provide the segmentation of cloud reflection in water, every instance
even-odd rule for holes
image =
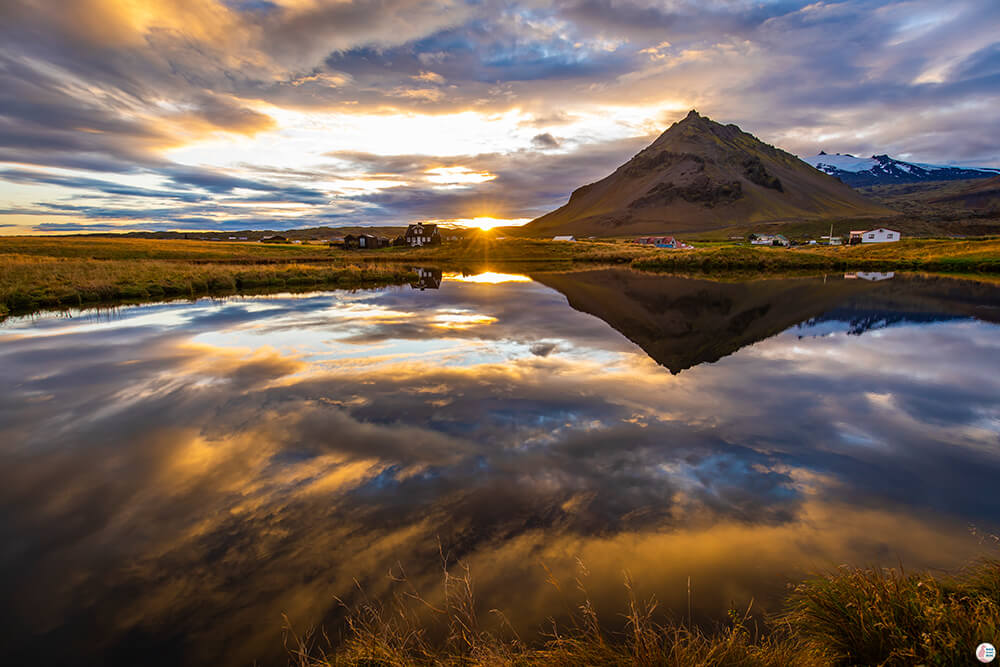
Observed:
[[[1000,499],[989,493],[1000,471],[1000,338],[996,325],[973,319],[908,322],[854,336],[828,321],[787,328],[812,316],[783,311],[789,292],[751,283],[740,297],[704,281],[685,284],[745,327],[697,329],[701,321],[718,321],[702,307],[686,332],[663,299],[681,289],[674,281],[651,284],[627,275],[579,274],[576,285],[614,284],[628,316],[588,303],[535,282],[446,280],[441,290],[386,289],[122,308],[114,318],[10,320],[0,331],[0,595],[9,602],[0,617],[13,656],[22,655],[39,636],[53,641],[55,656],[81,655],[128,663],[128,647],[154,647],[162,662],[234,663],[276,659],[282,611],[302,627],[336,615],[332,596],[349,593],[357,576],[374,596],[386,590],[385,567],[403,561],[412,579],[434,586],[436,537],[473,565],[480,597],[530,629],[560,608],[538,561],[566,577],[577,555],[592,569],[591,592],[610,616],[619,609],[623,566],[647,592],[680,609],[687,575],[695,580],[695,612],[710,617],[753,595],[765,608],[791,579],[841,562],[952,566],[977,549],[966,525],[994,526],[1000,516]],[[854,295],[808,281],[787,287],[850,310],[854,299],[926,306],[936,292],[917,280]],[[674,360],[674,334],[687,345],[701,335],[713,340],[712,360],[732,335],[740,351],[672,375],[636,343]],[[774,328],[787,330],[754,343],[745,333]],[[741,317],[752,300],[756,321]],[[562,288],[563,276],[542,279]]]

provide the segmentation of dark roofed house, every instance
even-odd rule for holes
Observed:
[[[261,243],[287,243],[288,239],[285,237],[280,235],[264,236],[260,240]]]
[[[390,246],[390,239],[385,237],[368,234],[363,234],[355,235],[349,234],[344,237],[343,247],[346,249],[374,249],[386,247]]]
[[[426,245],[440,244],[442,241],[437,224],[431,224],[417,223],[409,225],[406,231],[405,236],[406,243],[412,247],[418,247]]]

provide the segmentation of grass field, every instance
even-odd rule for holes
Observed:
[[[608,633],[581,585],[583,600],[566,601],[577,612],[560,627],[553,625],[534,638],[523,639],[506,624],[499,630],[485,630],[470,571],[444,572],[444,600],[426,600],[405,581],[396,580],[405,591],[388,603],[368,599],[347,610],[346,626],[337,643],[314,636],[299,637],[286,623],[286,642],[292,663],[298,667],[456,665],[508,666],[523,665],[568,666],[587,665],[802,667],[862,665],[973,665],[975,647],[982,642],[1000,643],[1000,561],[985,560],[955,575],[938,576],[892,569],[842,569],[801,583],[790,592],[780,613],[759,620],[747,610],[731,610],[728,622],[709,633],[659,614],[655,599],[638,600],[627,577],[621,615],[626,623],[622,633]]]
[[[905,240],[895,243],[832,247],[822,246],[802,246],[791,249],[713,244],[691,250],[659,253],[654,257],[637,259],[632,266],[647,270],[706,270],[767,271],[805,269],[828,270],[913,270],[955,273],[1000,273],[1000,238],[970,240],[924,239]]]
[[[956,240],[914,239],[898,243],[844,247],[803,246],[791,250],[743,246],[725,242],[707,243],[688,251],[661,250],[620,241],[587,241],[572,243],[527,239],[496,240],[486,234],[472,236],[469,240],[424,248],[388,248],[370,251],[349,251],[325,246],[98,237],[0,237],[0,316],[46,308],[123,301],[139,301],[176,296],[239,292],[268,288],[377,286],[409,279],[411,267],[421,265],[460,269],[517,265],[527,269],[555,268],[573,263],[626,264],[646,271],[733,273],[746,276],[766,272],[845,270],[914,270],[969,274],[1000,273],[1000,239]]]

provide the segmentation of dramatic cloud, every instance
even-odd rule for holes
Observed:
[[[850,0],[834,1],[554,0],[510,4],[494,0],[208,1],[180,0],[134,3],[11,0],[0,7],[0,168],[0,203],[5,229],[170,228],[296,227],[314,224],[403,222],[416,219],[531,218],[561,203],[573,188],[603,175],[629,156],[627,151],[600,150],[616,144],[638,147],[693,107],[719,120],[734,123],[793,152],[887,153],[918,161],[999,165],[995,136],[1000,135],[1000,42],[995,35],[1000,6],[988,0]],[[446,156],[487,156],[494,179],[447,183],[392,169],[403,157],[416,155],[434,168],[456,167]],[[387,170],[366,174],[328,156],[349,153],[374,154]],[[580,180],[549,180],[568,161],[589,161],[591,166]],[[257,187],[213,185],[213,178],[254,183]],[[203,174],[195,183],[175,177],[185,173]],[[30,183],[19,173],[29,170],[41,173]]]

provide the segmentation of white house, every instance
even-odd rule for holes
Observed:
[[[576,240],[574,236],[570,235],[565,235],[561,236],[554,236],[552,240],[554,241],[575,242]]]
[[[426,245],[440,244],[442,239],[437,224],[426,224],[418,223],[409,225],[404,236],[406,243],[412,247],[418,247]]]
[[[791,244],[787,238],[780,234],[773,235],[767,234],[759,234],[753,236],[749,242],[753,245],[780,246],[788,247]]]
[[[894,230],[883,228],[861,231],[851,231],[849,244],[866,243],[898,242],[901,238],[900,232]]]

